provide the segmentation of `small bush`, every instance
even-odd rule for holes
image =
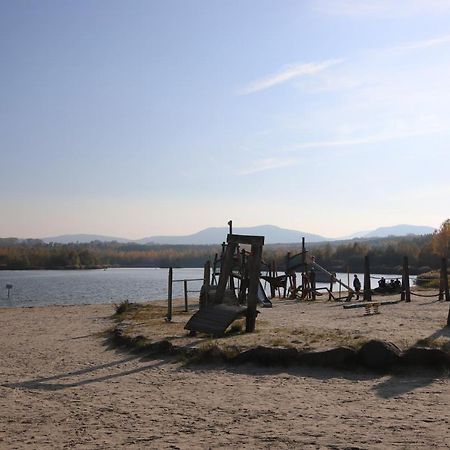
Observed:
[[[124,301],[122,301],[119,305],[115,305],[116,312],[114,313],[117,315],[121,315],[126,313],[132,310],[134,306],[134,304],[132,303],[130,303],[128,299]]]

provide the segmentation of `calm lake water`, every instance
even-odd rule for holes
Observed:
[[[0,307],[56,305],[73,304],[117,303],[127,299],[134,302],[153,300],[159,300],[167,298],[167,291],[168,269],[149,268],[135,269],[119,268],[121,269],[93,270],[7,271],[0,271]],[[194,279],[203,277],[203,268],[198,268],[174,269],[174,279]],[[175,298],[183,296],[183,283],[174,283],[173,294]],[[199,291],[202,281],[188,282],[188,291]],[[347,284],[347,274],[337,274],[337,278]],[[189,298],[198,298],[198,292],[189,292]],[[13,285],[8,299],[6,284]],[[372,287],[377,287],[377,280],[372,278]],[[319,287],[328,286],[328,283],[317,283]],[[388,279],[397,275],[383,275]],[[363,278],[362,274],[358,274],[362,283]],[[335,285],[335,292],[340,289]]]

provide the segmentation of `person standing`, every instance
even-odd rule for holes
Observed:
[[[356,294],[356,300],[359,300],[359,298],[361,287],[361,283],[357,275],[355,273],[353,283],[354,290]]]

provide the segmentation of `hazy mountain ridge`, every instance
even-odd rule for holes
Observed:
[[[281,228],[273,225],[263,225],[251,227],[233,227],[233,233],[240,234],[260,235],[265,236],[265,244],[286,243],[300,243],[303,236],[307,242],[316,242],[346,240],[357,238],[366,238],[396,236],[405,236],[411,234],[415,235],[430,234],[436,229],[434,227],[402,224],[388,227],[380,227],[371,231],[358,232],[348,236],[337,238],[329,238],[316,234],[300,231]],[[153,236],[135,240],[124,238],[90,234],[83,234],[65,235],[43,238],[41,240],[47,243],[52,242],[65,244],[70,243],[88,243],[93,241],[110,242],[115,241],[119,243],[158,244],[181,245],[196,245],[219,244],[225,240],[228,232],[228,227],[210,227],[193,234],[181,236]]]
[[[328,240],[326,237],[310,233],[282,228],[272,225],[261,225],[252,227],[233,227],[233,234],[258,235],[265,236],[265,244],[278,243],[283,243],[300,242],[303,235],[308,242],[318,242]],[[140,243],[173,244],[190,244],[194,245],[203,244],[219,244],[226,240],[226,236],[229,231],[229,227],[216,227],[204,229],[192,235],[182,236],[158,236],[148,237],[136,242]]]
[[[430,234],[434,232],[435,228],[427,226],[410,225],[406,224],[397,225],[388,227],[380,227],[372,231],[366,233],[363,237],[378,237],[399,236],[403,236],[411,234],[416,235]]]

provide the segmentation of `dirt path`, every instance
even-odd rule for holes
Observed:
[[[450,448],[450,397],[449,380],[424,373],[413,373],[406,377],[378,376],[306,369],[284,370],[266,370],[254,367],[241,367],[237,370],[204,368],[187,369],[168,360],[148,360],[109,349],[97,334],[108,326],[112,307],[107,305],[88,306],[0,309],[0,449],[69,449],[154,448],[162,449],[271,448]]]

